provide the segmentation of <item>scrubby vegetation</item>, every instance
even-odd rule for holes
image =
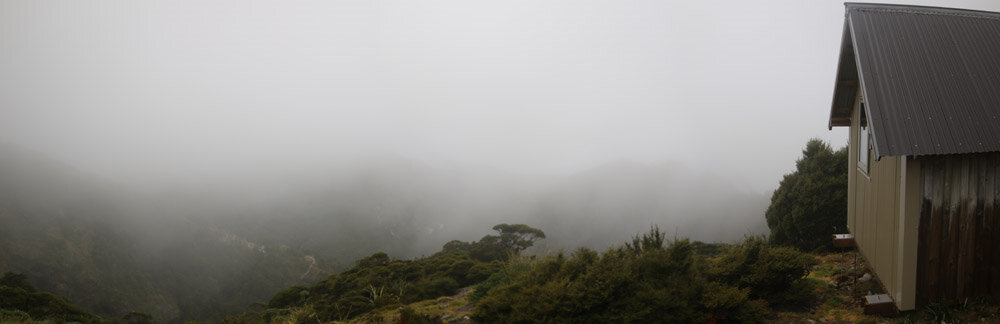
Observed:
[[[264,311],[247,313],[226,319],[231,323],[286,320],[292,317],[303,317],[321,321],[346,320],[385,306],[407,304],[422,300],[452,295],[460,288],[484,281],[503,266],[503,261],[515,256],[538,240],[545,237],[542,231],[523,224],[500,224],[494,227],[498,234],[485,236],[477,242],[452,241],[445,244],[441,251],[429,257],[412,260],[391,259],[387,254],[380,252],[358,260],[355,266],[339,274],[335,274],[311,287],[293,286],[274,295]]]
[[[761,322],[769,312],[769,302],[789,302],[797,293],[794,287],[804,286],[803,279],[814,262],[812,257],[789,248],[773,247],[766,244],[762,238],[752,237],[741,243],[727,248],[721,257],[709,258],[695,253],[694,245],[686,239],[667,241],[657,228],[635,239],[631,243],[599,253],[588,249],[580,249],[567,256],[561,253],[539,260],[518,259],[509,263],[485,282],[476,287],[478,298],[473,318],[484,323],[634,323],[667,322]]]
[[[45,292],[39,292],[27,281],[27,276],[23,274],[6,272],[0,280],[0,322],[14,322],[23,323],[37,321],[41,321],[57,323],[75,322],[82,323],[100,323],[101,319],[61,297]]]
[[[473,292],[467,293],[472,320],[483,323],[586,323],[713,322],[751,323],[763,321],[773,307],[784,307],[808,300],[809,285],[804,279],[816,259],[791,248],[769,245],[763,237],[750,237],[735,245],[709,244],[681,239],[668,240],[657,227],[625,244],[600,253],[583,247],[569,254],[562,253],[540,258],[521,256],[517,254],[543,233],[531,227],[497,226],[498,235],[485,237],[477,242],[448,242],[438,254],[415,260],[396,260],[383,253],[377,253],[357,261],[354,267],[310,287],[294,286],[276,294],[261,312],[250,312],[227,319],[228,323],[346,321],[354,318],[383,321],[388,317],[411,322],[440,321],[404,305],[456,294],[460,287],[473,286]],[[540,234],[520,236],[506,243],[498,237],[517,227],[517,232]],[[503,254],[477,254],[488,249],[501,250]],[[478,259],[474,256],[497,255],[493,260]]]

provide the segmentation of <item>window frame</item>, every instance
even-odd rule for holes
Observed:
[[[866,176],[870,173],[871,157],[870,151],[871,145],[870,126],[867,119],[864,102],[861,102],[860,107],[860,117],[858,131],[858,151],[857,168]]]

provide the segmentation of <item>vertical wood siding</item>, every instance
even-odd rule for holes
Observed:
[[[921,157],[921,200],[916,301],[922,305],[930,301],[944,301],[959,302],[966,298],[1000,293],[1000,177],[1000,152]]]

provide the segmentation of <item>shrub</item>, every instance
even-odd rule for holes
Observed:
[[[0,286],[4,286],[14,288],[20,288],[28,292],[35,292],[36,290],[32,284],[27,280],[27,275],[21,273],[7,272],[0,278]]]
[[[286,289],[274,295],[269,301],[266,308],[286,308],[294,306],[302,306],[308,298],[309,294],[308,288],[304,286],[298,285]]]
[[[315,317],[321,321],[346,320],[387,305],[401,304],[455,294],[456,289],[482,281],[503,267],[498,253],[509,253],[501,245],[500,236],[488,236],[476,244],[457,241],[447,242],[441,251],[429,257],[413,260],[394,260],[384,253],[380,252],[358,260],[354,267],[318,283],[310,288],[292,287],[276,294],[268,307],[310,307],[315,310]],[[488,262],[472,256],[476,250],[493,256],[485,258]],[[521,246],[528,246],[517,238],[507,240]],[[526,236],[537,239],[533,231]],[[515,229],[528,230],[519,227]]]
[[[101,321],[98,317],[89,313],[77,305],[69,303],[66,299],[46,292],[31,292],[19,287],[0,286],[0,309],[4,309],[10,312],[18,311],[29,314],[33,320],[51,320],[59,322],[63,322],[67,321],[85,323],[95,323]]]
[[[508,267],[495,274],[478,286],[473,298],[480,300],[475,306],[473,316],[478,322],[495,323],[639,323],[662,322],[760,322],[768,311],[766,302],[750,298],[749,289],[709,281],[705,274],[706,260],[694,254],[692,244],[687,240],[666,241],[658,229],[654,229],[622,247],[610,249],[600,254],[588,249],[579,249],[566,258],[562,253],[520,266],[525,271],[518,271]]]
[[[742,243],[734,245],[722,255],[712,270],[712,279],[743,289],[748,289],[750,298],[766,300],[773,305],[798,304],[806,302],[810,292],[808,284],[803,280],[808,273],[810,268],[818,262],[813,256],[798,251],[793,248],[769,245],[763,237],[753,236],[745,239]]]

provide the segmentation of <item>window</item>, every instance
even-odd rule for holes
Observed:
[[[866,174],[869,172],[869,148],[870,144],[869,133],[864,103],[862,102],[860,106],[860,115],[858,141],[858,168]]]

